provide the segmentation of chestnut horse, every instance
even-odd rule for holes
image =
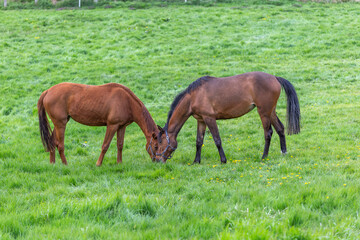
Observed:
[[[262,160],[268,155],[270,143],[273,131],[271,126],[274,127],[280,138],[280,145],[282,153],[286,153],[286,144],[285,140],[284,127],[276,114],[276,106],[282,86],[287,96],[287,116],[288,134],[296,134],[300,132],[300,107],[296,92],[292,84],[285,79],[261,72],[252,72],[229,77],[219,78],[207,76],[198,79],[192,83],[174,99],[169,112],[167,122],[162,130],[159,126],[160,131],[158,139],[159,143],[159,147],[157,153],[157,160],[164,162],[171,157],[177,146],[176,138],[183,125],[190,116],[193,116],[197,121],[196,157],[193,163],[200,163],[201,159],[201,149],[203,142],[206,127],[208,127],[212,135],[219,152],[221,163],[226,163],[227,160],[223,150],[221,140],[216,122],[217,119],[229,119],[239,117],[247,113],[256,107],[261,119],[264,131],[265,139],[265,145]]]
[[[122,152],[126,127],[133,122],[137,123],[143,132],[147,141],[146,148],[151,158],[155,161],[155,155],[153,149],[157,150],[157,135],[159,131],[149,112],[139,98],[128,88],[120,84],[113,83],[97,86],[69,83],[60,83],[43,92],[40,97],[37,105],[38,111],[40,131],[43,144],[46,150],[50,152],[50,163],[55,163],[55,148],[57,147],[63,164],[67,165],[67,161],[64,152],[64,135],[66,125],[70,118],[82,124],[90,126],[107,126],[106,132],[102,147],[101,153],[96,164],[97,166],[101,165],[105,154],[115,133],[117,132],[117,146],[118,150],[117,159],[117,163],[122,163]],[[46,114],[47,113],[54,125],[54,131],[51,130]]]

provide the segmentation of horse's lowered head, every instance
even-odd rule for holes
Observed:
[[[168,134],[167,128],[166,124],[164,128],[159,127],[158,125],[159,133],[157,138],[158,142],[158,148],[156,152],[156,161],[164,163],[169,159],[171,159],[174,152],[177,148],[177,144],[176,137]]]
[[[153,132],[151,137],[150,140],[151,141],[148,141],[146,145],[146,149],[149,155],[153,162],[159,162],[160,160],[160,156],[157,155],[157,152],[159,148],[159,143],[158,138],[159,140],[158,136],[160,133]]]

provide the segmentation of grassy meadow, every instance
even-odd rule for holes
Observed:
[[[356,3],[330,4],[308,2],[270,1],[261,3],[216,4],[210,7],[200,6],[172,5],[142,9],[124,8],[81,10],[20,10],[0,11],[0,239],[359,239],[360,228],[360,5]],[[264,145],[263,129],[256,109],[241,118],[217,122],[228,163],[221,166],[218,153],[210,133],[206,131],[201,165],[191,165],[195,156],[196,122],[192,117],[187,121],[178,137],[178,149],[171,160],[164,164],[152,163],[145,149],[145,137],[135,123],[126,128],[122,165],[116,165],[116,138],[112,143],[101,168],[95,166],[105,133],[105,127],[88,127],[69,120],[65,136],[65,153],[70,165],[62,166],[58,153],[55,165],[49,165],[49,154],[44,151],[39,134],[36,104],[41,92],[60,82],[71,82],[97,85],[114,82],[126,85],[144,102],[157,124],[164,126],[172,99],[193,81],[204,75],[229,76],[251,71],[262,71],[288,79],[296,88],[300,102],[302,118],[301,134],[287,136],[288,155],[281,155],[278,135],[274,133],[268,159],[260,160]],[[277,110],[279,118],[286,123],[286,99],[282,91]]]

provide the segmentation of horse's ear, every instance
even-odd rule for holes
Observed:
[[[154,131],[152,134],[153,139],[157,140],[155,139],[157,139],[157,136]]]
[[[161,128],[158,124],[157,126],[158,128],[161,133],[165,132],[164,131],[163,128]]]

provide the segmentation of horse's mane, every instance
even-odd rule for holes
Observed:
[[[181,100],[185,97],[185,95],[190,93],[195,90],[201,86],[206,82],[214,78],[215,77],[208,76],[204,76],[200,78],[191,83],[187,88],[176,96],[171,105],[168,114],[167,122],[166,123],[164,129],[165,130],[167,131],[168,126],[171,116],[172,116],[175,109],[179,104]]]
[[[129,89],[128,93],[134,98],[137,103],[141,106],[142,110],[142,114],[145,120],[146,125],[148,130],[151,131],[157,130],[156,125],[150,113],[141,100]],[[126,87],[125,88],[126,90]]]
[[[143,102],[127,87],[121,84],[115,83],[109,83],[109,85],[115,86],[121,88],[127,92],[139,105],[142,109],[142,114],[145,119],[146,124],[148,129],[151,130],[156,130],[156,125],[151,115],[148,110],[145,106]]]
[[[157,129],[156,126],[156,125],[151,115],[148,110],[145,106],[144,104],[143,106],[143,115],[145,118],[145,120],[147,127],[150,131],[155,131]]]

